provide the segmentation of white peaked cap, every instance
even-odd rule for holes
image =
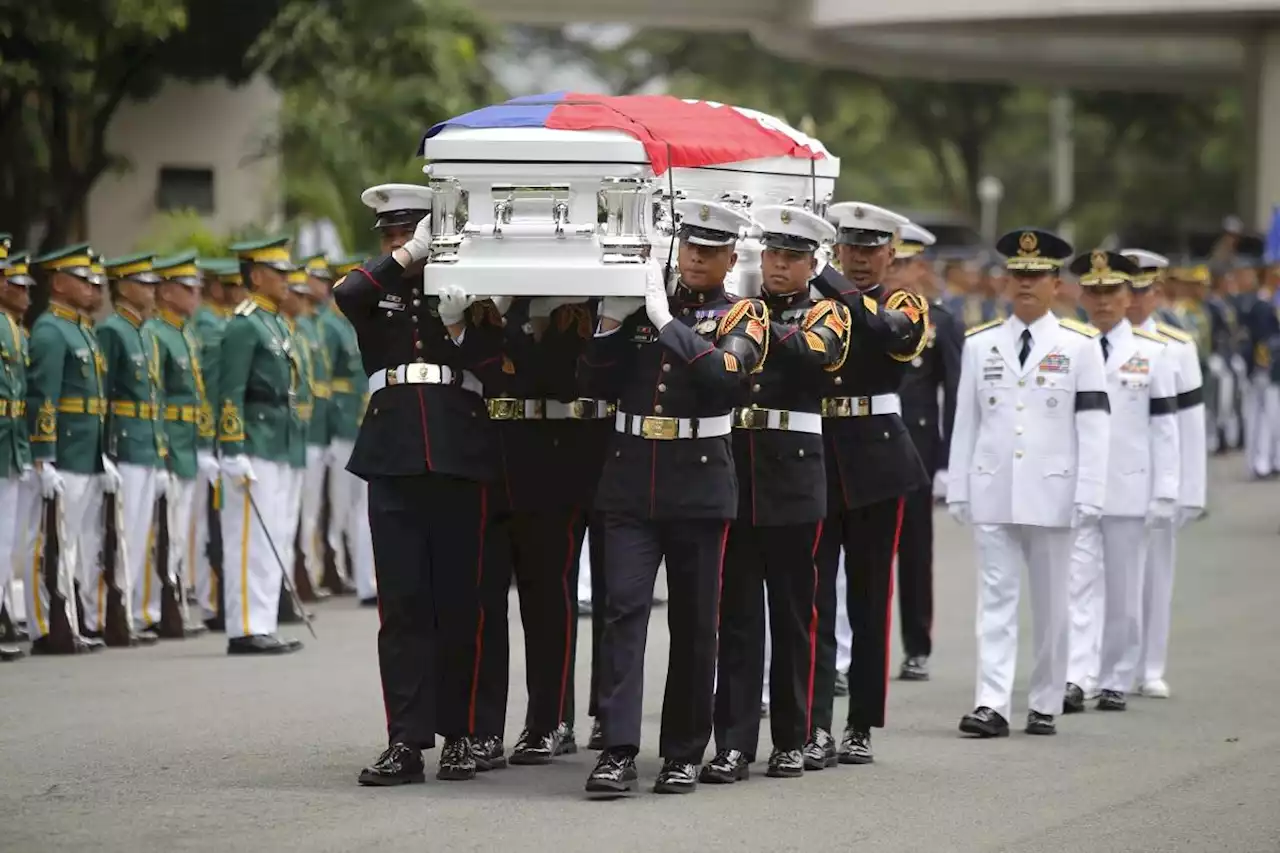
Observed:
[[[1121,249],[1120,254],[1132,261],[1142,270],[1155,270],[1167,268],[1170,263],[1169,259],[1162,255],[1142,249],[1132,248]]]
[[[744,229],[749,229],[752,223],[750,218],[737,210],[724,204],[693,199],[674,202],[674,211],[680,219],[679,237],[681,241],[704,246],[723,246],[735,244]]]
[[[829,206],[827,213],[828,219],[835,223],[839,230],[837,242],[869,246],[884,245],[890,242],[903,226],[909,224],[909,220],[902,215],[881,207],[862,202],[843,202]]]
[[[789,205],[769,205],[753,209],[753,216],[756,224],[763,233],[762,240],[767,247],[803,251],[813,251],[822,243],[832,241],[836,235],[836,228],[821,217],[802,208]]]
[[[415,184],[392,183],[374,186],[367,189],[361,195],[362,202],[374,210],[377,216],[375,227],[414,224],[432,207],[433,192],[429,187]]]

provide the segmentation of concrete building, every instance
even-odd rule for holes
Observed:
[[[853,68],[884,75],[946,79],[1003,80],[1095,89],[1175,90],[1238,85],[1245,92],[1252,142],[1240,195],[1241,209],[1261,228],[1269,221],[1272,204],[1280,204],[1280,0],[1065,0],[1036,4],[1023,0],[894,0],[888,3],[847,0],[647,0],[474,0],[473,5],[498,21],[523,24],[618,23],[657,27],[750,32],[765,49],[832,67]]]
[[[214,232],[224,233],[254,222],[268,227],[278,222],[283,208],[279,154],[269,153],[267,143],[277,135],[282,98],[264,78],[258,78],[238,88],[217,82],[192,84],[172,80],[151,100],[123,104],[108,129],[108,150],[127,159],[127,169],[103,176],[91,191],[86,208],[87,237],[95,249],[110,256],[136,250],[158,214],[164,210],[196,209]]]

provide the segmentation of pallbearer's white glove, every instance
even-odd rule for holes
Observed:
[[[654,264],[649,264],[647,271],[645,298],[645,306],[649,318],[659,332],[673,319],[669,306],[669,298],[661,269]]]
[[[53,499],[63,494],[65,487],[65,481],[52,463],[48,462],[42,462],[37,469],[43,499]]]
[[[242,480],[253,482],[257,480],[249,458],[243,455],[228,456],[222,460],[221,467],[222,472],[233,481]]]
[[[932,493],[934,499],[938,501],[945,501],[947,490],[947,471],[945,469],[937,471],[934,475]]]
[[[21,469],[19,477],[19,482],[24,483],[29,482],[33,474],[33,466],[30,464],[26,464]]]
[[[210,451],[197,451],[197,465],[200,473],[203,478],[211,482],[217,480],[220,472],[220,465],[215,455]]]
[[[1074,528],[1090,525],[1098,523],[1102,516],[1102,508],[1087,504],[1076,504],[1073,509],[1071,525]]]
[[[475,297],[468,295],[462,287],[457,285],[449,285],[439,291],[439,312],[441,321],[447,326],[462,323],[466,309],[475,302]]]
[[[969,502],[957,501],[948,504],[948,512],[953,520],[957,523],[966,526],[972,523],[972,519]]]
[[[1146,515],[1146,523],[1148,527],[1159,528],[1172,526],[1175,522],[1177,514],[1177,506],[1175,501],[1171,499],[1155,499],[1150,503]]]
[[[620,324],[629,316],[634,313],[645,304],[645,300],[638,297],[604,297],[601,303],[600,316]]]
[[[102,460],[104,470],[101,476],[102,489],[105,494],[117,494],[122,484],[122,478],[117,467],[107,456],[103,455]]]
[[[1192,522],[1199,520],[1204,515],[1204,507],[1197,507],[1185,506],[1178,509],[1177,527],[1181,528]]]
[[[404,245],[402,249],[409,254],[412,261],[416,262],[428,257],[432,237],[431,232],[431,216],[424,216],[418,223],[412,237]]]

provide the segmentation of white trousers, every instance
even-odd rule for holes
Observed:
[[[324,478],[326,471],[326,447],[308,445],[306,449],[306,460],[301,497],[301,548],[307,573],[313,588],[318,588],[323,578],[325,533],[320,530],[319,520],[324,492]]]
[[[257,480],[249,483],[235,483],[224,477],[221,522],[224,550],[224,569],[226,628],[228,638],[275,634],[278,627],[278,611],[282,580],[281,566],[272,550],[272,546],[281,547],[290,528],[286,508],[291,470],[286,464],[250,457]],[[253,503],[262,515],[254,512]]]
[[[1176,529],[1172,527],[1154,528],[1149,533],[1142,593],[1141,646],[1138,658],[1137,675],[1143,682],[1164,679],[1166,670],[1176,561]]]
[[[190,518],[184,562],[189,583],[194,591],[203,619],[211,619],[217,616],[219,593],[217,582],[208,553],[209,539],[209,509],[211,480],[198,472],[196,478],[191,482],[192,488]]]
[[[22,503],[23,484],[16,476],[0,479],[0,604],[4,601],[8,593],[11,580],[20,573],[18,544],[19,538],[19,527],[23,520],[19,514]],[[12,607],[9,614],[16,620]],[[34,481],[35,475],[33,471],[29,478]]]
[[[847,578],[845,566],[845,553],[842,547],[840,551],[836,581],[836,616],[835,629],[837,649],[836,658],[836,672],[847,674],[851,666],[851,656],[853,636],[847,609]]]
[[[184,602],[188,591],[185,586],[193,573],[187,568],[197,560],[193,542],[193,533],[195,526],[193,511],[196,487],[196,479],[182,479],[175,476],[170,478],[166,497],[167,513],[166,523],[169,537],[167,574],[185,587],[181,592]]]
[[[287,566],[293,566],[289,559],[293,554],[293,545],[302,522],[303,493],[308,469],[288,467],[286,472],[285,511],[285,529],[283,542],[276,541]]]
[[[1010,720],[1018,647],[1018,605],[1022,570],[1027,568],[1033,621],[1033,665],[1030,682],[1029,709],[1052,716],[1061,713],[1068,658],[1069,584],[1073,530],[1066,528],[979,524],[974,526],[979,562],[978,607],[977,622],[978,670],[975,706],[988,706]]]
[[[370,524],[368,518],[368,492],[367,483],[359,479],[354,489],[354,500],[348,519],[347,537],[351,551],[353,578],[359,599],[376,598],[377,590]]]
[[[1270,476],[1276,469],[1275,453],[1277,436],[1274,415],[1275,404],[1268,405],[1268,398],[1274,396],[1269,376],[1260,370],[1243,385],[1243,408],[1245,419],[1245,459],[1248,474],[1261,477]]]
[[[1121,517],[1103,517],[1098,524],[1088,525],[1077,530],[1071,559],[1069,659],[1067,681],[1081,686],[1095,679],[1099,688],[1127,693],[1133,689],[1142,638],[1142,588],[1149,530],[1143,518]]]
[[[141,630],[158,623],[161,617],[160,604],[163,586],[155,562],[155,521],[157,468],[118,463],[122,483],[116,500],[120,501],[123,529],[116,533],[124,539],[128,564],[126,575],[132,592],[132,616],[135,630]],[[86,626],[92,628],[87,617],[88,604],[86,601]]]
[[[344,469],[354,447],[353,441],[335,440],[332,447],[334,454],[335,462],[331,470],[329,481],[329,495],[331,510],[330,526],[327,534],[330,547],[334,552],[336,569],[342,578],[352,578],[347,565],[344,538],[349,528],[356,498],[355,488],[362,481]]]
[[[61,472],[66,487],[60,501],[66,542],[60,542],[58,589],[67,603],[67,617],[73,633],[78,633],[78,604],[85,608],[84,617],[87,630],[100,630],[105,621],[106,592],[102,577],[100,556],[103,530],[101,481],[98,476]],[[47,585],[39,570],[46,543],[40,527],[44,508],[38,478],[34,477],[22,484],[19,497],[17,557],[24,568],[24,587],[30,637],[34,639],[48,635],[50,599]],[[81,598],[77,603],[74,583],[77,579],[81,585]]]

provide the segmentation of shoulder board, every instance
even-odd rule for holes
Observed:
[[[1157,323],[1157,329],[1161,335],[1176,341],[1187,343],[1193,342],[1193,338],[1189,333],[1170,324],[1164,323]]]
[[[964,336],[968,337],[986,331],[1001,325],[1004,323],[1004,319],[994,319],[967,329]]]
[[[1163,345],[1167,344],[1170,339],[1163,335],[1140,328],[1135,327],[1133,331],[1136,336],[1159,343]]]
[[[1089,324],[1070,318],[1060,318],[1059,323],[1061,327],[1078,333],[1087,337],[1094,338],[1098,337],[1101,333],[1099,329]]]
[[[243,301],[235,308],[234,313],[237,316],[247,316],[253,313],[257,309],[257,305],[252,299],[247,299]]]

